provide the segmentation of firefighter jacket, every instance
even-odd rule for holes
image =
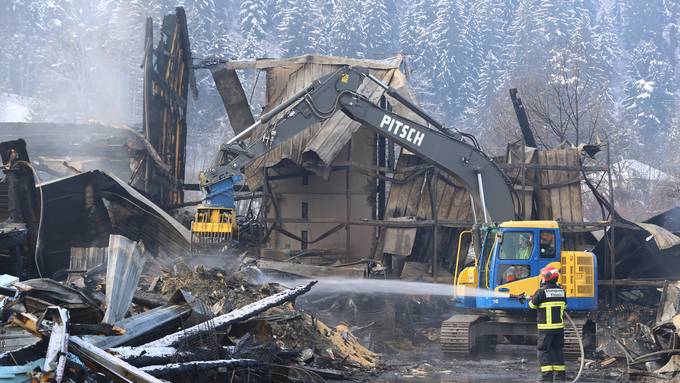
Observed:
[[[538,289],[529,302],[529,307],[538,311],[537,318],[537,326],[539,330],[560,330],[564,329],[564,325],[563,318],[566,307],[566,295],[564,290],[555,282],[549,282]]]

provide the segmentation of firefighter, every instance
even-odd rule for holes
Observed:
[[[547,266],[541,270],[540,287],[529,302],[529,307],[537,310],[538,341],[537,345],[541,376],[541,381],[565,380],[565,368],[563,352],[564,340],[564,325],[563,318],[566,307],[566,293],[558,284],[559,272],[555,267]]]

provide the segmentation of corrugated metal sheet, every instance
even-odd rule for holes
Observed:
[[[146,259],[145,252],[143,244],[132,241],[120,235],[111,235],[109,238],[109,244],[107,252],[106,297],[106,304],[107,306],[103,322],[105,323],[112,324],[123,319],[132,302],[133,296],[138,284],[142,269]]]
[[[87,270],[106,262],[107,258],[107,248],[95,247],[86,248],[78,247],[71,248],[69,269],[74,270]]]
[[[647,223],[635,223],[649,233],[652,238],[647,237],[654,240],[659,250],[664,250],[669,249],[675,246],[680,245],[680,238],[664,228],[653,224]]]
[[[251,164],[245,171],[248,185],[254,189],[262,184],[262,166],[271,167],[285,160],[304,166],[320,175],[327,175],[327,168],[361,125],[340,112],[320,124],[316,124],[298,135],[288,142],[271,151]],[[398,56],[385,61],[356,60],[343,58],[308,55],[290,59],[269,61],[260,68],[266,68],[267,76],[267,109],[273,107],[322,76],[333,72],[343,65],[366,66],[375,77],[390,85],[404,57]],[[385,93],[377,84],[365,80],[359,88],[359,93],[366,95],[375,103]],[[253,137],[258,140],[263,130],[261,128]]]

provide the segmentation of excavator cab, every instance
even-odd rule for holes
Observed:
[[[501,224],[494,247],[488,260],[488,273],[483,288],[506,294],[531,296],[538,289],[540,280],[540,270],[550,264],[557,268],[561,268],[559,255],[561,242],[560,231],[556,221],[512,221]],[[479,296],[476,303],[478,308],[499,309],[526,309],[526,304],[514,299],[503,297],[493,294]]]
[[[587,252],[561,251],[561,233],[557,221],[508,221],[496,227],[487,227],[482,230],[482,256],[475,260],[475,264],[465,268],[454,275],[455,295],[461,298],[462,306],[470,308],[514,310],[526,310],[526,304],[503,295],[522,295],[531,296],[538,289],[540,281],[540,270],[549,265],[562,270],[560,284],[567,290],[569,307],[578,310],[591,310],[597,308],[596,275],[596,262],[593,254]],[[466,291],[466,287],[481,289],[474,292]],[[478,291],[491,290],[485,294]]]

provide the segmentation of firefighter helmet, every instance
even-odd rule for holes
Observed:
[[[541,281],[542,283],[546,283],[552,281],[558,281],[556,280],[560,277],[559,270],[551,266],[545,266],[541,271]]]

